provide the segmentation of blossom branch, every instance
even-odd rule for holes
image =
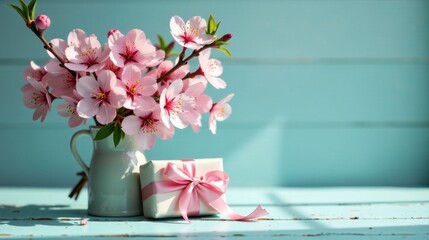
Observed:
[[[172,68],[164,74],[157,79],[157,81],[158,83],[163,81],[164,79],[182,66],[187,64],[189,60],[199,55],[200,52],[204,50],[209,48],[216,47],[216,43],[214,42],[215,43],[208,44],[197,50],[195,50],[187,57],[183,59],[181,57],[185,50],[186,50],[185,46],[184,49],[180,55],[178,63]]]
[[[30,26],[29,24],[28,26],[35,35],[41,40],[44,45],[44,48],[53,54],[57,60],[61,62],[60,66],[64,68],[71,73],[73,77],[76,77],[76,72],[66,67],[65,64],[66,63],[62,58],[52,47],[52,46],[45,38],[42,31],[39,31],[36,27],[35,22],[31,22]]]

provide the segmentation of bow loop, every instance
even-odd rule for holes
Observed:
[[[227,188],[229,183],[229,177],[225,172],[216,170],[217,171],[212,171],[205,174],[202,183],[205,187],[222,194],[226,193]]]
[[[180,168],[174,164],[170,162],[169,162],[165,168],[163,172],[163,175],[168,179],[178,184],[188,184],[193,181],[194,175],[185,169]]]

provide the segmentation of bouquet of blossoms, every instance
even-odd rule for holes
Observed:
[[[22,89],[25,106],[34,109],[33,120],[39,119],[43,122],[50,111],[54,101],[63,100],[56,108],[58,114],[69,118],[68,125],[72,128],[84,123],[92,117],[97,125],[101,127],[94,140],[102,139],[112,134],[116,146],[125,135],[135,135],[138,145],[144,150],[151,149],[155,143],[155,136],[165,140],[169,139],[175,134],[175,128],[181,129],[191,126],[197,133],[202,125],[202,114],[209,113],[209,128],[214,135],[216,131],[216,122],[225,120],[231,113],[230,101],[233,93],[215,103],[205,92],[208,84],[217,89],[224,89],[227,85],[220,77],[223,71],[221,61],[210,58],[211,49],[219,49],[229,56],[229,52],[225,47],[233,35],[227,34],[220,37],[216,35],[219,25],[211,15],[208,21],[198,16],[193,17],[185,23],[178,15],[170,19],[170,31],[173,38],[182,48],[180,54],[173,54],[174,42],[168,43],[158,34],[159,44],[154,46],[142,30],[134,29],[125,34],[116,29],[108,31],[108,41],[103,47],[94,34],[89,35],[80,29],[75,29],[70,32],[66,40],[58,39],[46,40],[43,33],[49,28],[51,22],[48,16],[42,15],[35,17],[36,0],[32,0],[28,5],[20,0],[20,6],[10,4],[21,16],[27,26],[43,43],[51,59],[42,67],[32,61],[23,74],[27,83]],[[189,61],[198,57],[199,67],[194,70],[190,70]],[[168,59],[173,56],[177,58],[173,61]]]

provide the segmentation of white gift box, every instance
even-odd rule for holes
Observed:
[[[178,206],[178,200],[182,190],[164,193],[156,193],[156,189],[151,189],[154,193],[149,194],[149,197],[142,199],[143,205],[143,213],[145,217],[152,218],[158,218],[181,217]],[[183,168],[184,161],[180,160],[154,160],[140,166],[140,176],[142,191],[147,186],[156,188],[154,182],[169,180],[163,175],[163,172],[168,163],[172,163],[178,167]],[[196,177],[204,176],[208,172],[216,170],[223,171],[223,163],[222,158],[209,158],[207,159],[195,159]],[[218,212],[200,200],[200,205],[199,216],[217,214]],[[225,201],[225,193],[221,196]],[[148,193],[141,192],[143,196]],[[188,216],[196,216],[191,214]]]

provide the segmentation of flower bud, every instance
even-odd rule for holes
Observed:
[[[122,33],[117,29],[112,29],[108,31],[107,36],[108,37],[110,37],[112,34],[117,33]]]
[[[224,35],[223,35],[221,39],[222,41],[226,42],[230,40],[233,36],[233,35],[229,33]]]
[[[46,15],[40,15],[36,18],[35,23],[35,24],[38,30],[43,31],[50,27],[51,22],[49,17]]]

